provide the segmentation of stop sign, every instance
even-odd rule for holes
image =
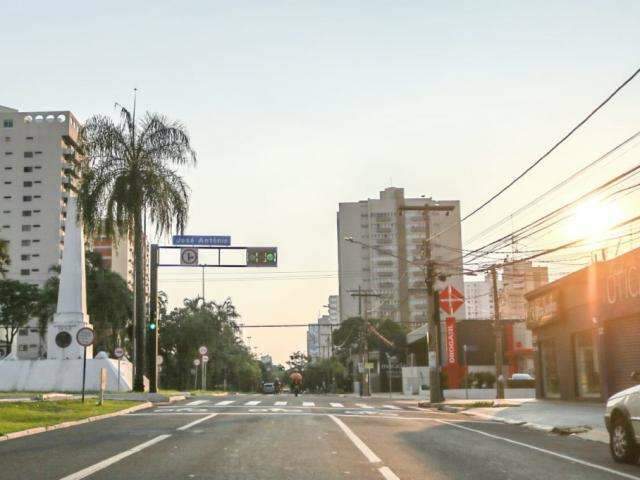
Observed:
[[[464,301],[464,296],[453,286],[449,285],[444,289],[440,292],[439,298],[440,308],[450,315],[454,313],[463,305]]]

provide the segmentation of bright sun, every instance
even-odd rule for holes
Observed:
[[[620,222],[622,215],[620,208],[615,204],[610,203],[608,204],[593,201],[581,205],[577,207],[571,224],[569,228],[571,235],[577,238],[587,238],[592,241],[596,241],[605,238],[608,231],[611,227]]]

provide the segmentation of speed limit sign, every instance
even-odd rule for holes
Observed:
[[[198,352],[199,350],[200,355],[206,355],[208,352],[208,350],[206,346],[200,346]]]

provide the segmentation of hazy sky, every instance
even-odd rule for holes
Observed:
[[[522,170],[640,65],[640,1],[460,2],[412,1],[159,1],[51,2],[2,2],[0,104],[26,110],[70,109],[82,120],[94,113],[113,114],[113,102],[130,103],[133,86],[139,87],[139,108],[160,111],[187,124],[200,159],[197,169],[185,172],[193,193],[188,233],[231,235],[236,245],[278,245],[281,259],[277,273],[268,274],[252,271],[210,271],[206,297],[221,300],[230,295],[247,323],[304,323],[314,321],[328,295],[337,292],[336,210],[338,202],[376,197],[385,186],[405,187],[408,195],[460,200],[467,212]],[[583,131],[509,194],[462,227],[466,239],[563,176],[640,128],[640,80],[635,81]],[[245,331],[259,350],[283,361],[290,351],[306,348],[305,329]],[[160,284],[175,305],[200,291],[200,272],[173,270],[161,273]]]

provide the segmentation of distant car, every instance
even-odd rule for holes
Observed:
[[[622,463],[636,463],[640,457],[640,384],[612,395],[607,401],[604,419],[610,438],[610,450],[614,461]],[[632,379],[640,382],[640,372],[633,372]]]
[[[263,393],[268,394],[274,394],[277,392],[276,391],[274,383],[264,383],[262,387],[262,389]]]
[[[530,381],[535,380],[534,377],[529,374],[525,373],[515,373],[511,376],[510,380],[513,381]]]

